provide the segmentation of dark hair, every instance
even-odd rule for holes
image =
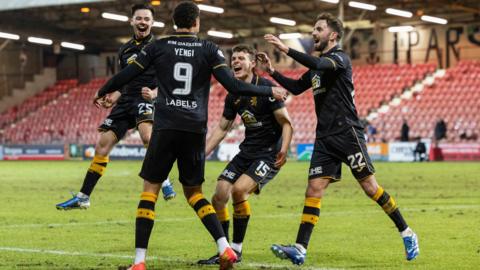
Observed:
[[[175,8],[173,14],[173,20],[175,25],[179,28],[191,28],[195,23],[200,14],[200,11],[196,4],[195,4],[191,2],[180,2]]]
[[[146,9],[151,11],[153,17],[155,13],[154,10],[152,6],[148,4],[136,4],[132,6],[131,11],[131,15],[133,16],[136,11],[139,10]]]
[[[250,55],[250,60],[252,61],[256,61],[256,55],[257,51],[251,46],[246,44],[238,44],[232,48],[232,52],[244,52]]]
[[[322,13],[317,16],[316,21],[323,20],[325,20],[329,28],[333,30],[333,31],[337,33],[337,41],[341,39],[343,36],[344,32],[343,23],[341,20],[334,16],[330,13]]]

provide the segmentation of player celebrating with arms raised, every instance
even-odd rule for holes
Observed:
[[[81,209],[87,209],[90,205],[90,196],[98,181],[105,172],[109,159],[109,155],[114,146],[123,138],[128,130],[136,127],[145,146],[148,146],[152,132],[153,114],[153,106],[151,99],[154,95],[153,91],[146,88],[142,92],[142,88],[147,87],[152,89],[156,88],[157,81],[154,68],[150,68],[138,76],[122,89],[122,93],[116,91],[109,96],[107,102],[115,102],[121,94],[117,104],[113,108],[110,114],[99,128],[100,133],[100,137],[95,147],[95,154],[92,162],[87,172],[80,190],[74,197],[62,203],[57,204],[56,208],[60,210]],[[132,6],[132,16],[130,23],[134,32],[134,37],[119,49],[119,61],[122,68],[133,62],[143,48],[155,40],[151,30],[154,20],[153,18],[154,10],[151,6],[142,4],[137,4]],[[165,201],[175,197],[175,193],[168,178],[163,183],[162,189]],[[107,106],[111,104],[104,104],[104,100],[95,104],[98,106],[102,105]]]
[[[193,2],[182,2],[174,8],[173,19],[178,31],[170,36],[156,41],[146,47],[132,63],[109,80],[98,92],[94,99],[95,103],[104,96],[127,83],[150,67],[154,67],[158,81],[158,94],[155,110],[154,126],[151,139],[140,174],[144,181],[144,187],[137,210],[135,240],[136,254],[134,264],[130,269],[135,270],[146,270],[145,259],[150,235],[154,225],[156,200],[162,183],[169,173],[176,160],[179,173],[179,180],[182,184],[185,197],[215,241],[220,255],[220,269],[231,269],[237,258],[226,239],[213,207],[205,198],[202,191],[202,184],[204,180],[205,154],[205,138],[208,113],[208,100],[210,89],[211,74],[230,92],[241,95],[264,96],[272,96],[279,100],[286,99],[286,91],[278,87],[256,86],[235,79],[225,63],[224,55],[216,44],[200,39],[196,36],[200,28],[200,10]]]
[[[343,22],[326,12],[318,16],[312,33],[315,49],[321,53],[320,57],[311,56],[294,50],[288,47],[273,35],[266,35],[265,39],[278,49],[309,69],[299,80],[293,80],[285,77],[278,72],[274,70],[266,54],[261,54],[262,63],[274,79],[296,96],[312,87],[317,118],[316,137],[309,172],[308,183],[302,217],[295,244],[287,246],[273,244],[271,249],[277,257],[290,260],[294,264],[303,264],[312,231],[319,218],[321,202],[324,193],[329,184],[340,180],[342,161],[350,167],[352,173],[366,194],[380,205],[394,223],[403,239],[407,261],[418,257],[419,251],[417,236],[408,226],[400,212],[394,199],[378,184],[374,175],[374,169],[367,151],[363,128],[357,114],[353,99],[354,90],[352,78],[352,66],[348,55],[341,50],[338,43],[343,34]]]

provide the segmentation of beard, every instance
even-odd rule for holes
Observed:
[[[326,41],[320,41],[320,45],[319,43],[318,48],[317,46],[315,47],[316,51],[320,51],[321,52],[326,48],[328,44],[328,40]]]

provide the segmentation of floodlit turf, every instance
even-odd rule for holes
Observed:
[[[406,220],[419,236],[421,252],[420,257],[410,263],[405,260],[402,241],[392,223],[379,206],[364,195],[345,166],[343,181],[330,186],[323,200],[320,221],[314,230],[305,266],[297,268],[274,257],[269,248],[272,243],[289,243],[295,240],[303,204],[308,163],[289,162],[276,179],[265,187],[261,195],[251,197],[252,217],[244,245],[244,260],[236,269],[480,269],[480,163],[376,163],[378,180],[390,194],[395,197]],[[142,186],[138,173],[141,162],[114,161],[109,164],[106,174],[100,181],[92,197],[90,209],[81,211],[57,211],[54,205],[69,198],[69,191],[78,191],[89,162],[0,162],[0,269],[115,269],[119,266],[129,264],[134,253],[134,224],[136,209]],[[216,252],[214,243],[182,195],[175,168],[172,174],[173,182],[179,196],[172,201],[159,200],[156,209],[156,223],[150,240],[148,269],[216,269],[216,267],[196,267],[195,262],[199,259],[209,257]],[[204,189],[207,199],[211,197],[217,177],[225,163],[208,162]]]

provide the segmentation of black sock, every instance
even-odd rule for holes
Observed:
[[[155,205],[157,198],[157,194],[146,192],[141,193],[141,199],[138,206],[137,211],[136,219],[135,236],[135,247],[147,249],[150,236],[151,232],[153,228],[155,216]]]
[[[375,201],[382,207],[385,212],[391,219],[395,224],[400,233],[401,232],[404,231],[408,226],[402,216],[393,197],[388,194],[382,187],[378,186],[378,188],[375,194],[372,198]]]
[[[233,243],[237,243],[238,244],[243,243],[244,237],[245,237],[248,224],[251,213],[249,202],[247,200],[240,202],[233,205],[234,206],[233,223]]]
[[[206,228],[214,239],[215,241],[225,236],[224,232],[213,207],[204,197],[202,193],[196,193],[188,199],[189,203],[196,212],[199,217]]]
[[[307,248],[314,227],[318,221],[320,213],[321,202],[320,198],[311,197],[307,197],[305,200],[305,204],[303,210],[301,222],[297,236],[296,243],[300,244],[306,248]]]
[[[109,157],[108,156],[104,157],[104,156],[95,155],[91,164],[87,172],[80,190],[83,194],[90,196],[93,190],[99,179],[104,173],[106,169],[106,167],[109,161]]]

